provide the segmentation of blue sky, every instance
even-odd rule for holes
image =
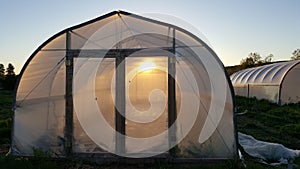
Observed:
[[[225,66],[239,64],[240,60],[245,57],[251,52],[258,52],[264,57],[272,52],[275,60],[286,60],[290,58],[293,51],[300,47],[300,0],[247,0],[211,0],[207,1],[197,0],[187,0],[183,1],[167,0],[153,0],[149,1],[135,0],[91,0],[87,1],[79,0],[53,0],[49,1],[33,0],[22,1],[12,0],[4,0],[0,2],[1,9],[0,14],[1,23],[0,30],[1,34],[0,45],[0,63],[6,64],[11,63],[15,64],[17,74],[26,61],[37,47],[50,37],[63,29],[89,20],[115,10],[122,10],[138,14],[149,13],[159,13],[171,15],[179,18],[189,23],[198,29],[209,41]]]

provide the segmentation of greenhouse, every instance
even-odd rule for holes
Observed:
[[[231,75],[231,80],[234,87],[235,94],[238,95],[248,97],[255,97],[259,99],[266,99],[278,104],[296,103],[300,102],[300,92],[299,88],[300,84],[300,80],[299,76],[300,70],[300,61],[287,61],[285,62],[279,62],[258,67],[242,70]]]
[[[177,26],[122,11],[115,11],[83,23],[63,30],[55,35],[39,46],[29,58],[21,71],[15,94],[13,129],[11,154],[31,157],[36,149],[48,152],[57,157],[80,156],[114,158],[122,157],[137,158],[160,157],[168,157],[208,159],[231,159],[237,156],[236,130],[234,116],[233,89],[222,63],[212,49],[198,37],[188,31]]]

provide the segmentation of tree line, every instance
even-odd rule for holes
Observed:
[[[0,63],[0,89],[11,90],[13,90],[15,86],[17,78],[17,76],[14,71],[15,67],[10,63],[8,65],[6,69],[4,65]]]
[[[226,67],[227,72],[229,76],[234,73],[241,70],[248,68],[260,66],[272,63],[274,56],[273,54],[270,54],[263,58],[259,53],[255,52],[251,52],[247,57],[241,60],[239,65],[234,66],[230,66]],[[297,49],[292,52],[291,60],[300,60],[300,49]]]

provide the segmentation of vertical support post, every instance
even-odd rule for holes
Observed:
[[[175,55],[176,51],[175,47],[176,43],[175,34],[175,29],[173,29],[173,48],[172,52],[174,55],[168,57],[168,126],[169,130],[168,131],[169,147],[170,147],[175,144],[177,139],[176,134],[177,129],[176,126],[175,122],[177,117],[176,102],[176,83],[175,79],[176,71],[176,60]],[[172,155],[176,155],[176,152],[177,146],[176,146],[169,150],[169,153]],[[169,128],[173,125],[174,123],[174,127],[173,128]]]
[[[250,87],[248,83],[247,86],[247,97],[248,99],[250,95],[249,94],[250,90],[249,86]]]
[[[125,55],[121,53],[117,53],[119,54],[116,57],[116,77],[115,81],[116,86],[115,101],[115,119],[116,131],[116,135],[115,150],[117,154],[124,154],[125,152]]]
[[[281,97],[282,93],[281,95],[282,87],[282,82],[279,87],[278,94],[277,103],[278,105],[282,105]]]
[[[66,74],[65,103],[65,127],[64,131],[65,143],[64,147],[65,149],[65,155],[68,157],[72,155],[73,135],[73,98],[72,94],[73,80],[73,56],[71,52],[70,53],[71,45],[71,36],[69,30],[66,34],[66,58],[65,62],[66,70]]]

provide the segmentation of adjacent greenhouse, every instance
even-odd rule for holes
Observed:
[[[294,103],[300,102],[300,92],[299,88],[300,84],[300,80],[299,76],[300,72],[300,61],[288,61],[286,62],[280,62],[258,67],[254,68],[245,69],[235,73],[231,77],[232,83],[234,87],[235,93],[237,95],[248,97],[255,97],[259,99],[266,99],[279,104]]]
[[[98,156],[115,158],[119,156],[141,158],[156,156],[210,159],[231,159],[237,156],[236,134],[234,117],[233,90],[221,62],[213,50],[200,39],[189,32],[176,26],[140,16],[121,11],[116,11],[62,31],[52,37],[40,46],[30,57],[22,69],[16,90],[14,108],[14,116],[12,140],[12,155],[33,155],[33,148],[50,152],[53,155],[61,157],[70,156]]]

